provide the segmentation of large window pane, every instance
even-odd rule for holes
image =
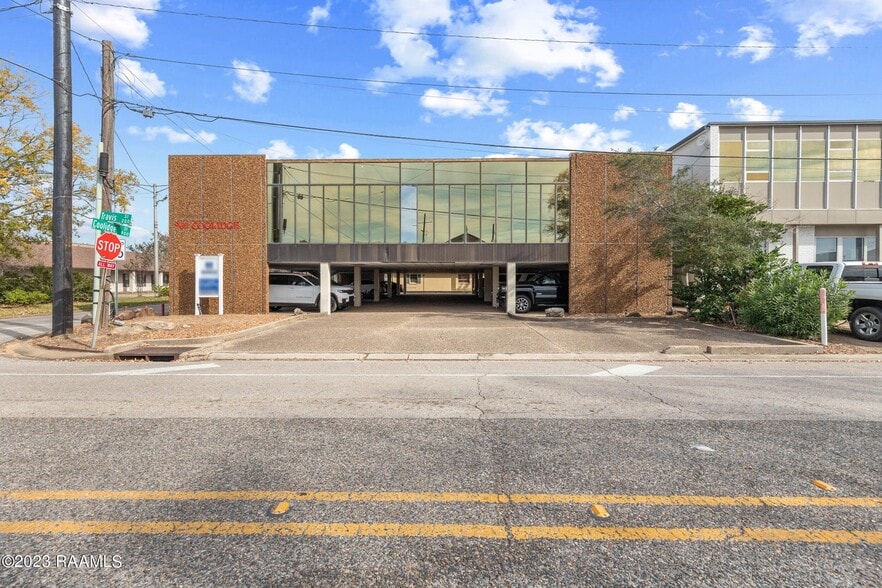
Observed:
[[[410,185],[401,186],[401,243],[414,243],[418,242],[417,190],[416,186]]]
[[[842,239],[843,243],[843,256],[842,261],[863,261],[864,253],[864,237],[845,237]]]
[[[569,163],[569,159],[564,160],[536,161],[527,161],[527,183],[550,183],[562,181],[568,181]]]
[[[385,242],[385,207],[372,205],[370,208],[370,243],[381,243]]]
[[[773,148],[774,149],[773,158],[773,180],[778,182],[789,181],[796,181],[797,177],[798,143],[796,139],[779,139],[776,137]]]
[[[746,177],[747,181],[769,181],[770,162],[769,155],[769,142],[768,138],[764,138],[755,140],[747,139],[745,155]]]
[[[489,216],[483,216],[481,219],[481,228],[480,237],[483,242],[491,243],[496,241],[496,222],[495,217]]]
[[[328,186],[324,188],[324,218],[325,222],[323,243],[337,243],[339,240],[339,210],[340,204],[338,196],[338,186]]]
[[[860,130],[858,145],[857,163],[858,169],[857,179],[860,181],[878,181],[882,180],[882,139],[879,138],[882,133],[878,128],[874,129]]]
[[[340,204],[339,221],[340,243],[350,243],[354,242],[354,217],[353,190],[352,186],[342,186],[340,189]]]
[[[829,154],[829,179],[832,181],[852,181],[853,175],[853,159],[854,157],[853,144],[852,140],[831,140]]]
[[[837,237],[820,237],[816,239],[816,257],[815,261],[821,262],[828,261],[837,261]]]
[[[541,193],[541,187],[538,185],[528,185],[526,188],[526,203],[527,207],[526,212],[526,218],[534,220],[540,220],[542,212],[543,205]]]
[[[480,180],[480,162],[470,162],[453,161],[449,162],[435,162],[435,184],[477,184]]]
[[[310,221],[309,238],[310,243],[323,243],[324,227],[323,200],[323,187],[314,185],[310,187],[307,199],[308,203]]]
[[[510,162],[486,161],[481,163],[481,183],[486,184],[500,184],[523,183],[526,181],[526,162]]]
[[[720,179],[724,182],[741,182],[743,178],[743,144],[741,140],[720,141]]]
[[[355,243],[366,243],[370,242],[370,220],[369,205],[357,203],[354,205],[355,225]]]
[[[401,184],[434,184],[433,167],[433,162],[401,162]]]
[[[465,186],[449,186],[450,207],[449,209],[451,213],[456,213],[460,214],[465,212]],[[438,209],[441,210],[440,206]]]
[[[465,187],[465,210],[467,214],[478,215],[481,213],[481,209],[480,186],[476,185],[470,185]]]
[[[314,185],[319,184],[345,184],[353,182],[353,163],[326,162],[310,163],[310,173],[309,182]]]
[[[399,164],[396,162],[370,162],[355,164],[355,178],[354,183],[359,184],[399,184],[400,179],[399,170]]]

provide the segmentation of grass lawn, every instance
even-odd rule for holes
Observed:
[[[47,315],[52,315],[52,307],[51,303],[40,304],[25,306],[0,304],[0,319],[7,318],[14,318],[26,316]],[[122,297],[119,302],[120,308],[150,304],[168,303],[168,296],[159,296],[151,295],[149,296],[144,296]],[[91,302],[75,302],[74,307],[75,311],[84,311],[91,312]]]

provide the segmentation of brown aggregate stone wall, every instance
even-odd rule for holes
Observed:
[[[195,314],[195,255],[224,255],[224,270],[223,285],[225,314],[262,314],[268,312],[266,162],[263,155],[169,156],[169,268],[171,313],[178,314]],[[218,299],[203,299],[200,306],[204,314],[218,314]]]
[[[636,312],[643,314],[663,314],[671,308],[670,282],[671,270],[670,261],[652,257],[647,246],[649,236],[635,222],[628,219],[609,219],[604,213],[605,201],[618,196],[613,191],[615,168],[611,160],[616,154],[591,153],[587,154],[572,154],[571,159],[570,311],[573,314],[624,314]]]

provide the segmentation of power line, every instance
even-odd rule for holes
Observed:
[[[757,93],[741,91],[733,93],[687,92],[630,92],[624,91],[530,88],[449,84],[436,84],[424,82],[381,80],[377,79],[302,73],[279,70],[262,70],[261,71],[274,75],[326,80],[354,82],[387,85],[402,85],[435,88],[440,87],[459,90],[479,90],[505,92],[563,94],[570,95],[586,95],[677,97],[683,96],[696,97],[727,97],[748,95],[767,98],[782,97],[851,97],[878,96],[882,94],[820,93]],[[121,53],[120,56],[146,61],[151,61],[204,68],[210,68],[237,71],[241,69],[234,66],[212,64],[126,53]]]
[[[426,37],[517,42],[587,45],[622,47],[679,48],[737,49],[769,49],[767,44],[754,45],[745,43],[735,44],[671,43],[636,41],[590,41],[574,39],[511,37],[476,35],[422,31],[401,31],[401,30],[304,23],[278,20],[228,16],[201,12],[178,11],[159,8],[155,9],[121,4],[114,4],[89,0],[73,0],[77,3],[114,7],[144,12],[210,19],[311,29],[319,29]],[[879,49],[875,46],[865,46],[847,45],[829,46],[811,45],[816,49]],[[806,46],[796,45],[775,45],[775,49],[805,49]]]

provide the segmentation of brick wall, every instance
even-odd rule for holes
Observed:
[[[268,312],[266,160],[263,155],[227,156],[169,156],[169,265],[170,305],[172,314],[195,314],[195,255],[224,255],[224,314],[260,314]],[[218,313],[218,299],[203,299],[201,305],[203,314]]]
[[[620,197],[613,190],[616,169],[611,160],[616,154],[590,153],[571,155],[570,305],[570,312],[574,314],[618,314],[638,312],[644,315],[665,313],[670,307],[670,261],[656,258],[650,254],[646,245],[649,237],[632,219],[609,219],[604,213],[605,202],[610,198]]]

